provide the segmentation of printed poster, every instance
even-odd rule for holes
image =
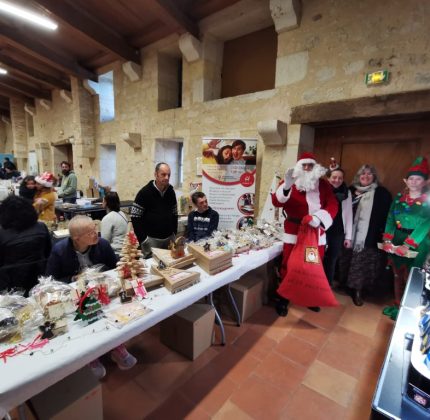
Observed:
[[[219,229],[235,229],[247,225],[252,225],[254,221],[256,171],[257,139],[229,138],[212,138],[205,137],[202,141],[202,166],[203,184],[202,189],[208,199],[209,206],[219,213]]]

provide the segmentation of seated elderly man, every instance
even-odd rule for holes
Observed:
[[[85,269],[97,264],[103,264],[106,269],[112,269],[116,267],[117,258],[109,242],[99,237],[93,220],[89,216],[78,215],[70,220],[69,225],[70,238],[64,239],[56,244],[53,248],[47,264],[47,275],[51,275],[57,280],[65,282],[73,281],[73,278]]]
[[[73,281],[75,276],[87,268],[97,264],[103,264],[106,269],[112,269],[116,267],[117,258],[108,241],[98,237],[98,234],[93,220],[89,216],[78,215],[71,219],[69,223],[69,228],[70,238],[64,239],[56,244],[53,248],[47,264],[46,274],[51,275],[57,280],[65,282]],[[121,370],[129,369],[135,365],[138,360],[128,352],[123,344],[111,351],[111,357],[117,364]],[[97,378],[102,378],[107,373],[101,362],[98,359],[90,363],[90,367]]]

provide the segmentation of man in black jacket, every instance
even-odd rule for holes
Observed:
[[[208,201],[206,195],[202,192],[194,192],[191,197],[192,202],[196,206],[196,210],[191,212],[188,216],[187,236],[189,240],[194,241],[208,237],[218,228],[219,214],[208,205]]]
[[[161,162],[156,165],[155,172],[155,179],[151,181],[138,192],[134,201],[131,211],[131,219],[135,233],[141,245],[145,258],[151,257],[151,247],[167,249],[170,242],[174,240],[177,232],[178,220],[176,195],[174,189],[169,183],[171,172],[168,164]]]
[[[95,265],[102,264],[105,269],[112,269],[116,267],[117,258],[109,242],[99,237],[93,220],[89,216],[79,215],[71,219],[69,226],[70,238],[66,238],[55,244],[53,248],[47,264],[46,274],[51,275],[57,280],[65,282],[70,282],[74,280],[74,277],[87,268]]]

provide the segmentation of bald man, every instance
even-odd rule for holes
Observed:
[[[175,240],[178,226],[178,217],[176,195],[173,187],[170,182],[171,169],[167,163],[161,162],[156,165],[154,175],[154,179],[142,188],[137,194],[131,209],[131,219],[135,233],[141,245],[145,258],[150,258],[152,251],[152,247],[167,249],[170,242]]]
[[[69,229],[70,237],[64,239],[56,244],[53,248],[47,264],[46,274],[51,275],[57,280],[65,282],[73,281],[73,277],[87,268],[97,264],[102,264],[107,269],[112,269],[116,267],[117,258],[108,241],[98,237],[98,234],[94,222],[89,216],[79,215],[71,219],[69,223]]]

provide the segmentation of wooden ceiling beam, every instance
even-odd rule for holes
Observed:
[[[36,0],[36,2],[53,14],[58,19],[84,35],[90,38],[102,47],[108,50],[120,58],[128,61],[132,61],[138,64],[141,64],[139,51],[131,46],[119,35],[114,32],[108,27],[87,12],[76,4],[71,5],[65,1],[51,0]]]
[[[31,38],[25,35],[18,30],[7,25],[0,25],[0,35],[6,39],[17,48],[38,59],[56,68],[60,68],[67,73],[82,79],[89,79],[98,82],[98,76],[93,72],[78,64],[78,62],[73,58],[61,55],[54,51],[49,49],[35,38]]]
[[[0,96],[4,96],[8,98],[11,98],[20,99],[27,103],[34,104],[34,99],[28,96],[24,95],[17,91],[8,87],[7,87],[0,85]]]
[[[41,72],[14,59],[0,52],[0,63],[2,64],[10,70],[16,71],[16,72],[25,76],[37,82],[41,82],[46,84],[54,88],[69,90],[71,89],[70,83],[64,81],[51,76]]]
[[[183,32],[187,32],[191,33],[194,37],[199,38],[199,32],[198,25],[184,13],[182,11],[178,6],[177,3],[171,0],[152,0],[148,5],[151,9],[152,12],[156,14],[159,19],[166,24],[171,26],[175,26],[181,28]]]
[[[15,80],[7,76],[0,76],[0,86],[12,89],[24,95],[31,97],[44,99],[51,100],[51,92],[47,90],[38,89],[25,84]]]

